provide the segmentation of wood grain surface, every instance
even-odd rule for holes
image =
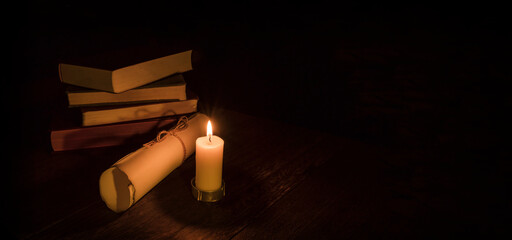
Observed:
[[[226,183],[226,197],[218,203],[202,203],[193,199],[189,183],[195,172],[194,154],[183,165],[171,173],[135,205],[123,213],[117,214],[108,209],[101,200],[98,191],[98,179],[102,171],[120,158],[138,147],[134,145],[52,153],[43,145],[24,156],[24,171],[15,174],[16,187],[13,206],[17,209],[16,237],[26,239],[323,239],[398,238],[435,238],[442,236],[470,235],[485,232],[496,232],[504,226],[485,224],[489,221],[497,223],[493,214],[477,207],[471,212],[465,211],[472,206],[484,206],[490,203],[486,197],[474,193],[493,193],[470,184],[471,172],[464,172],[469,169],[448,161],[449,156],[436,152],[401,149],[390,149],[335,136],[275,121],[227,110],[217,110],[211,116],[215,125],[214,132],[225,140],[225,149],[223,176]]]
[[[100,148],[87,151],[72,151],[57,153],[45,153],[41,149],[41,159],[34,159],[34,163],[44,160],[46,169],[32,172],[27,178],[59,178],[47,180],[48,184],[34,183],[33,188],[27,187],[21,200],[28,208],[25,216],[31,215],[21,220],[27,225],[20,225],[22,237],[32,237],[38,239],[67,238],[78,239],[105,238],[124,239],[133,237],[146,239],[173,238],[182,239],[199,238],[223,239],[232,237],[244,229],[256,217],[266,210],[299,184],[311,169],[322,164],[332,156],[337,142],[330,136],[304,129],[229,111],[219,111],[212,117],[217,126],[215,132],[225,140],[224,175],[227,191],[225,199],[218,203],[208,204],[195,201],[190,193],[190,180],[194,174],[194,155],[159,184],[133,207],[122,214],[114,214],[101,202],[98,191],[98,178],[102,171],[119,158],[136,148],[138,146],[126,146],[115,148]],[[26,180],[21,175],[19,181]]]

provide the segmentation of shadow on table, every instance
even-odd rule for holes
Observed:
[[[200,202],[194,199],[192,194],[190,181],[195,174],[195,155],[192,155],[180,169],[167,177],[155,193],[155,200],[163,212],[170,217],[188,226],[191,225],[196,227],[235,230],[246,224],[250,216],[254,216],[259,214],[270,205],[272,200],[270,195],[266,193],[270,186],[258,181],[256,177],[246,170],[240,168],[235,170],[236,166],[225,166],[225,172],[235,173],[224,177],[226,184],[226,196],[218,202],[212,203]]]

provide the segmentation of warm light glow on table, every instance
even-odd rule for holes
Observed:
[[[221,187],[222,181],[223,150],[224,144],[223,139],[212,134],[212,126],[210,121],[208,121],[207,128],[207,136],[197,138],[196,143],[196,171],[195,184],[198,189],[204,191],[213,191],[217,190]]]

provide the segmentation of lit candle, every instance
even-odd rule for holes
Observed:
[[[214,191],[220,189],[222,182],[222,176],[223,154],[224,143],[223,139],[212,134],[212,126],[210,121],[208,121],[207,128],[207,136],[197,138],[196,143],[196,171],[195,184],[197,189],[204,191]]]

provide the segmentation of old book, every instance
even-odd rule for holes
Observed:
[[[52,120],[52,126],[50,132],[51,147],[55,151],[62,151],[102,147],[115,146],[131,143],[140,143],[151,138],[160,131],[170,128],[175,123],[180,116],[175,116],[151,119],[129,122],[87,127],[82,127],[80,122],[74,120],[72,116],[63,117],[60,115]],[[67,111],[73,111],[71,108]]]
[[[106,124],[139,120],[167,116],[171,116],[192,113],[197,111],[198,97],[193,97],[182,101],[173,101],[156,103],[146,104],[124,105],[114,106],[86,107],[82,108],[82,126],[89,126]]]
[[[149,84],[130,90],[120,93],[114,93],[80,87],[71,85],[67,86],[66,94],[68,99],[69,107],[74,107],[96,105],[94,106],[103,105],[128,104],[158,102],[176,100],[186,100],[186,83],[183,78],[182,74],[175,74]]]
[[[119,93],[153,82],[176,73],[182,73],[193,69],[191,59],[192,50],[187,51],[158,58],[130,65],[117,68],[98,67],[94,67],[62,63],[59,64],[59,71],[60,79],[63,83],[110,92]]]

